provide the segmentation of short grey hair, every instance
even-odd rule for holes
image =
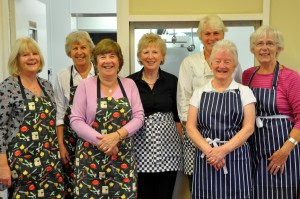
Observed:
[[[67,55],[67,56],[71,57],[71,49],[72,45],[76,44],[80,44],[82,41],[86,41],[87,42],[90,49],[91,54],[95,46],[89,34],[85,31],[73,31],[66,37],[65,46],[65,51]]]
[[[210,58],[210,64],[211,64],[215,56],[215,53],[218,51],[226,52],[230,52],[233,56],[235,67],[239,66],[238,65],[238,54],[236,45],[231,41],[223,39],[216,42],[213,47]]]
[[[260,27],[257,30],[251,34],[250,39],[250,49],[252,53],[254,52],[254,48],[257,41],[261,38],[267,36],[272,37],[276,45],[279,50],[279,52],[283,51],[284,47],[284,39],[282,33],[278,30],[269,26],[265,25],[264,25]],[[280,53],[277,53],[277,57],[278,55]]]
[[[208,26],[214,29],[221,31],[223,31],[223,33],[227,32],[228,29],[225,26],[222,20],[219,16],[215,15],[207,15],[207,16],[200,20],[198,27],[197,34],[200,39],[201,32],[205,30],[207,26]]]

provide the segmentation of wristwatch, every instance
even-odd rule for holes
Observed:
[[[290,137],[288,140],[296,146],[298,143],[294,138]]]

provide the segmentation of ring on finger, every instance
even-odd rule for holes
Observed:
[[[275,167],[279,168],[282,166],[278,165]]]

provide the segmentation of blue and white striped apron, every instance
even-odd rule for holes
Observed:
[[[293,124],[286,115],[281,115],[278,111],[276,104],[276,91],[279,73],[279,63],[277,62],[274,73],[272,85],[272,89],[258,88],[250,88],[252,89],[257,100],[256,107],[256,113],[257,115],[255,131],[253,135],[250,139],[250,145],[253,156],[253,171],[254,177],[253,181],[254,185],[253,190],[253,199],[297,199],[297,187],[299,186],[300,176],[300,149],[298,144],[291,152],[285,164],[285,169],[283,175],[279,172],[275,175],[269,173],[267,169],[269,162],[267,159],[276,151],[280,148],[289,137],[289,133],[293,127]],[[247,86],[251,87],[251,82],[258,69],[252,74],[252,75]]]
[[[195,166],[194,168],[192,194],[192,198],[224,198],[233,199],[250,198],[252,184],[251,175],[251,167],[250,148],[247,142],[246,143],[229,154],[225,157],[227,172],[224,168],[218,171],[208,164],[206,158],[202,158],[202,153],[197,147],[196,150]],[[220,146],[232,138],[241,129],[244,115],[239,89],[237,89],[224,92],[225,93],[209,92],[204,92],[201,97],[201,102],[199,107],[198,120],[198,127],[204,138],[213,146],[217,144]]]

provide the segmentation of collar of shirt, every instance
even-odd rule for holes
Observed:
[[[95,76],[96,74],[96,70],[94,64],[91,62],[92,67],[91,68],[87,77]],[[76,69],[74,65],[73,64],[74,68],[73,66],[72,76],[74,80],[75,79],[79,76],[81,77],[77,70]]]
[[[143,74],[144,68],[143,68],[139,71],[138,75],[137,75],[135,80],[139,81],[140,82],[145,82],[142,80],[142,76]],[[164,74],[161,69],[160,67],[159,70],[159,78],[156,80],[159,81],[164,78]]]

